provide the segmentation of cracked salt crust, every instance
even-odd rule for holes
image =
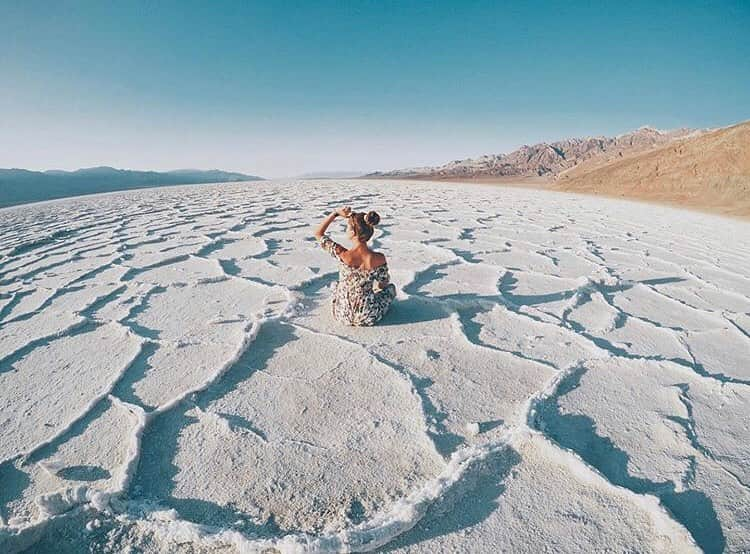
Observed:
[[[167,552],[342,551],[447,551],[634,550],[644,552],[750,550],[748,463],[749,394],[743,354],[750,344],[750,234],[746,223],[632,203],[527,190],[442,184],[331,181],[197,186],[107,194],[0,210],[0,449],[0,548],[10,552],[23,549]],[[387,255],[399,297],[381,326],[343,329],[331,318],[328,297],[337,266],[308,236],[320,215],[342,204],[377,209],[384,217],[373,244]],[[344,241],[341,228],[332,227],[334,238]]]

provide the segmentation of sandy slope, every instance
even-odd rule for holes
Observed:
[[[0,546],[0,551],[67,552],[254,552],[383,551],[402,552],[497,551],[738,552],[750,550],[750,265],[750,226],[743,222],[641,204],[525,189],[357,180],[184,187],[86,197],[0,211]],[[400,296],[381,326],[357,329],[339,326],[331,318],[328,299],[336,265],[310,238],[311,225],[325,212],[343,203],[378,209],[384,217],[375,245],[387,254]]]
[[[750,216],[750,121],[729,127],[679,141],[669,145],[598,166],[585,163],[560,175],[555,187],[561,190],[619,196],[646,200],[661,201],[738,216]]]

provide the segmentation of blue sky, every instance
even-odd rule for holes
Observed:
[[[647,124],[662,128],[722,126],[750,118],[750,1],[702,2],[350,2],[45,2],[0,0],[0,167],[71,168],[98,165],[151,169],[186,167],[219,168],[275,177],[325,170],[371,170],[440,163],[457,158],[512,150],[521,144],[581,135],[616,134]]]

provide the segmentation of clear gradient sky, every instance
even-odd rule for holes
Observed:
[[[209,2],[169,1],[137,2],[0,0],[0,166],[39,169],[110,165],[137,169],[218,168],[274,177],[324,170],[373,170],[440,163],[464,157],[512,150],[521,144],[581,135],[616,134],[647,124],[662,128],[722,126],[750,118],[750,1],[486,2],[312,2]]]

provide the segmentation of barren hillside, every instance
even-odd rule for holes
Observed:
[[[675,203],[686,206],[715,211],[731,215],[750,216],[750,121],[733,126],[709,132],[635,155],[612,161],[600,167],[591,168],[590,164],[583,164],[560,175],[554,188],[561,190],[618,196]]]

